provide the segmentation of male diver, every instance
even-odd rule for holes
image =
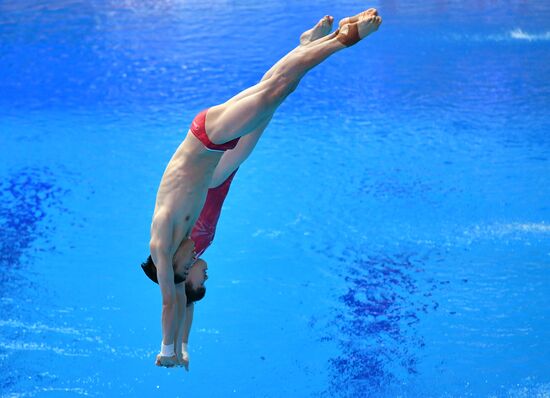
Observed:
[[[207,265],[200,257],[212,241],[222,205],[236,171],[242,163],[250,154],[279,106],[297,87],[303,76],[310,70],[333,54],[356,43],[377,30],[382,21],[376,10],[372,8],[355,16],[342,19],[337,30],[330,34],[333,18],[326,15],[311,29],[303,33],[300,38],[300,45],[280,59],[263,77],[259,83],[241,92],[224,103],[204,110],[195,117],[186,136],[170,160],[163,174],[157,194],[151,229],[150,250],[151,254],[142,267],[149,278],[160,285],[162,299],[162,335],[161,350],[156,359],[156,365],[168,367],[180,365],[188,367],[187,343],[193,315],[194,302],[204,297]]]

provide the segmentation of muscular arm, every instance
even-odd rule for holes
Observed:
[[[174,283],[174,275],[170,259],[171,258],[166,252],[158,251],[154,252],[152,249],[151,253],[153,260],[157,268],[157,275],[162,297],[162,314],[161,319],[163,343],[166,345],[170,344],[174,341],[177,321],[176,316],[177,305],[175,284]]]
[[[152,223],[150,248],[153,261],[157,269],[157,276],[161,292],[162,300],[162,338],[165,345],[171,344],[174,340],[176,331],[176,315],[177,305],[176,288],[174,282],[174,273],[172,263],[173,251],[170,246],[172,241],[172,230],[170,221],[168,217],[160,216],[155,216]]]

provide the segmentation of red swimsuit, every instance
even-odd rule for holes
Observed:
[[[197,221],[194,226],[191,233],[191,238],[195,244],[195,249],[197,253],[197,257],[200,257],[213,241],[218,220],[220,216],[222,206],[227,194],[232,181],[238,169],[237,169],[219,186],[208,190],[207,197],[205,203]]]
[[[197,257],[201,256],[213,241],[218,220],[220,216],[222,206],[234,177],[238,169],[237,169],[221,184],[214,188],[208,190],[207,197],[199,217],[194,226],[191,233],[191,239],[194,240]],[[223,151],[233,149],[237,144],[239,137],[223,144],[216,144],[212,143],[206,134],[205,125],[207,109],[196,115],[190,128],[192,132],[205,146],[209,150]],[[158,283],[157,274],[157,270],[150,255],[146,262],[141,265],[144,272],[153,282]],[[174,283],[182,283],[185,279],[179,275],[174,274]]]
[[[223,183],[216,187],[208,190],[207,197],[205,203],[197,221],[196,222],[191,233],[191,238],[195,244],[195,249],[198,257],[202,255],[212,242],[215,234],[216,227],[221,211],[222,206],[225,199],[234,176],[237,170],[235,170]],[[190,130],[204,145],[208,150],[223,151],[233,149],[237,144],[239,137],[228,142],[221,144],[216,144],[212,143],[206,133],[205,122],[206,124],[206,116],[208,109],[202,111],[196,116],[191,125]]]
[[[236,146],[239,140],[239,137],[225,143],[221,144],[214,144],[209,138],[206,132],[205,124],[206,122],[206,116],[208,109],[202,111],[196,116],[192,122],[190,129],[193,134],[200,140],[207,149],[215,151],[224,151],[232,149]]]

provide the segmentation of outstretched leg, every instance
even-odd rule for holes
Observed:
[[[278,68],[291,54],[304,47],[310,45],[323,37],[327,36],[332,29],[332,26],[334,19],[333,17],[327,15],[322,18],[313,28],[306,31],[300,37],[300,45],[286,55],[282,58],[271,68],[263,75],[262,81],[267,79],[273,75],[274,71],[278,69]]]
[[[248,157],[252,152],[272,118],[270,117],[260,123],[257,128],[241,138],[235,148],[224,153],[221,158],[213,174],[210,184],[210,188],[216,187],[222,184]]]
[[[339,21],[339,28],[342,28],[345,24],[358,22],[360,19],[368,17],[371,15],[377,16],[378,14],[377,10],[375,8],[371,8],[369,9],[351,17],[346,17]]]
[[[360,17],[357,22],[344,25],[337,34],[327,39],[323,38],[296,50],[287,55],[272,72],[272,75],[254,86],[253,94],[242,97],[236,101],[230,100],[224,104],[212,107],[208,113],[206,123],[206,130],[214,143],[222,143],[247,134],[251,132],[267,118],[271,117],[277,108],[289,94],[293,92],[304,75],[310,70],[336,52],[354,44],[371,33],[377,30],[381,22],[381,18],[370,13],[365,17]]]
[[[236,147],[232,150],[225,152],[222,156],[215,170],[212,178],[210,188],[216,187],[223,183],[248,157],[252,152],[270,121],[273,114],[260,122],[257,127],[240,139]],[[304,32],[300,37],[300,44],[281,59],[264,74],[261,81],[269,79],[282,63],[293,53],[303,46],[307,46],[327,35],[330,33],[334,19],[332,16],[323,16],[314,27]],[[254,85],[251,89],[244,90],[226,102],[226,106],[231,103],[235,103],[245,97],[253,94],[258,91]]]
[[[281,64],[285,60],[292,54],[304,46],[309,45],[315,41],[327,35],[331,31],[334,18],[331,16],[324,16],[310,29],[304,32],[300,37],[300,44],[284,56],[265,73],[260,81],[261,82],[266,80],[273,75],[273,73]],[[236,102],[243,98],[260,91],[260,90],[257,84],[242,91],[227,101],[226,100],[225,106]]]

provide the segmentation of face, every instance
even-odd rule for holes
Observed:
[[[200,287],[204,287],[204,284],[208,278],[207,271],[208,267],[206,262],[201,259],[197,259],[190,269],[188,274],[187,279],[191,284],[194,289]]]
[[[189,269],[195,261],[196,252],[195,251],[194,242],[190,239],[186,239],[181,243],[176,252],[173,259],[173,267],[175,273],[184,277],[187,273]]]

